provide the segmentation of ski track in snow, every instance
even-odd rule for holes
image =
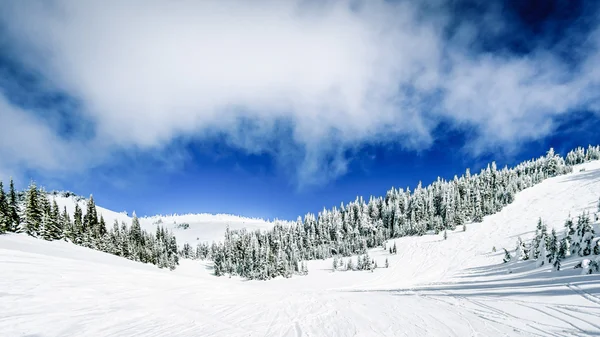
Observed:
[[[447,241],[440,234],[395,239],[399,253],[391,255],[381,248],[369,252],[381,267],[387,257],[391,267],[377,269],[374,273],[331,271],[332,259],[308,262],[309,276],[267,281],[248,281],[237,278],[213,277],[206,262],[183,260],[178,269],[172,272],[62,242],[48,242],[21,235],[0,235],[0,336],[368,336],[569,336],[600,335],[600,275],[581,275],[573,267],[578,260],[565,260],[562,272],[553,272],[549,266],[535,268],[532,262],[502,263],[502,247],[513,251],[518,235],[524,240],[532,239],[537,219],[540,215],[550,227],[561,229],[567,214],[575,216],[585,209],[593,210],[600,195],[600,162],[582,164],[587,170],[551,179],[519,193],[512,204],[478,224],[468,224],[467,231],[448,232]],[[203,238],[219,239],[224,232],[222,227],[213,226]],[[199,227],[192,232],[183,232],[178,239],[193,241],[201,231]],[[106,211],[105,218],[129,219],[125,214]]]

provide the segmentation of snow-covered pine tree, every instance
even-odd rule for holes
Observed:
[[[558,251],[557,249],[556,255],[554,259],[554,266],[557,271],[559,271],[561,267],[561,261],[567,256],[568,250],[568,241],[566,237],[563,237],[560,241]]]
[[[572,245],[577,248],[577,254],[580,256],[586,256],[591,254],[592,250],[591,244],[593,239],[593,235],[594,233],[588,213],[582,213],[578,218],[575,236],[576,237],[572,240],[577,242]]]
[[[36,184],[32,181],[30,184],[25,197],[25,230],[27,234],[34,237],[38,236],[42,220],[42,212],[41,205],[39,205],[39,201],[38,190]]]
[[[5,193],[4,188],[2,181],[0,181],[0,234],[10,231],[11,226],[10,225],[10,219],[8,199]]]
[[[548,246],[547,259],[549,263],[552,263],[557,253],[559,242],[556,233],[555,229],[553,228],[551,232],[550,238],[548,242]]]
[[[542,238],[545,238],[544,232],[547,230],[545,230],[545,226],[543,223],[541,218],[539,218],[537,224],[535,234],[532,245],[532,257],[537,260],[540,255],[541,248],[542,244]]]
[[[82,244],[83,242],[83,216],[82,211],[77,202],[75,205],[74,215],[73,232],[73,236],[72,241],[77,244]]]
[[[85,216],[83,218],[83,233],[90,233],[93,237],[97,237],[99,231],[97,227],[99,223],[96,208],[94,198],[91,194],[87,203],[87,208]]]
[[[19,214],[19,207],[17,198],[17,194],[14,186],[14,182],[12,178],[10,180],[8,200],[9,206],[9,210],[11,226],[10,231],[12,232],[16,232],[20,231],[20,227],[21,221]]]
[[[514,261],[517,262],[522,259],[523,259],[524,255],[524,244],[521,238],[519,237],[518,236],[515,252],[515,256]]]
[[[546,236],[542,235],[539,242],[539,253],[537,259],[536,266],[539,267],[543,266],[547,261],[547,257],[548,255],[547,251]]]

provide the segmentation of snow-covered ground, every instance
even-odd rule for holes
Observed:
[[[369,252],[383,267],[385,258],[389,259],[390,267],[368,272],[331,272],[332,260],[308,262],[308,276],[266,281],[248,281],[211,275],[210,265],[196,261],[184,260],[179,268],[171,272],[62,242],[48,242],[21,235],[0,235],[0,335],[5,336],[507,336],[567,336],[600,335],[600,275],[579,275],[580,270],[572,270],[576,260],[565,261],[562,272],[551,271],[550,267],[534,268],[532,262],[502,264],[502,248],[514,249],[518,235],[527,240],[533,236],[537,219],[540,215],[550,227],[561,229],[567,214],[577,215],[584,209],[595,210],[600,191],[600,161],[584,164],[586,171],[550,179],[517,195],[515,202],[495,215],[486,217],[483,223],[467,225],[467,231],[450,232],[446,241],[439,234],[397,239],[398,255],[390,255],[381,248]]]

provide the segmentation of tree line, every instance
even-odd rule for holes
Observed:
[[[415,189],[392,188],[382,197],[371,197],[368,202],[361,198],[347,204],[323,210],[316,215],[311,213],[297,219],[296,224],[288,225],[276,222],[272,229],[263,231],[227,230],[223,242],[210,244],[200,243],[194,252],[191,246],[186,248],[186,257],[213,259],[215,268],[215,275],[237,275],[252,279],[267,279],[279,276],[288,277],[295,273],[305,273],[303,261],[341,256],[345,257],[366,253],[367,249],[380,246],[388,239],[414,235],[422,235],[430,231],[437,233],[463,225],[464,231],[468,222],[481,222],[484,216],[494,214],[513,201],[516,193],[539,183],[548,178],[572,172],[572,165],[600,158],[600,146],[590,146],[587,151],[580,147],[567,153],[568,162],[551,148],[544,156],[523,162],[511,168],[505,167],[499,170],[494,161],[478,174],[472,174],[468,168],[461,177],[456,176],[451,180],[438,179],[424,188],[420,182]]]
[[[586,149],[578,148],[568,152],[566,160],[551,149],[544,156],[523,162],[511,168],[505,167],[499,170],[494,161],[475,175],[468,168],[464,174],[451,180],[438,179],[426,187],[419,183],[415,189],[392,188],[382,197],[371,197],[368,202],[361,198],[349,203],[300,217],[292,224],[275,221],[272,229],[260,231],[234,230],[227,228],[223,242],[201,243],[195,249],[186,243],[179,252],[174,236],[158,225],[156,233],[142,231],[135,213],[130,226],[117,223],[108,231],[102,216],[98,217],[92,196],[88,202],[86,214],[77,206],[72,220],[65,208],[61,212],[55,202],[51,203],[46,194],[33,184],[20,198],[11,181],[8,195],[0,187],[0,231],[24,231],[30,235],[50,240],[62,239],[84,246],[143,262],[148,262],[173,269],[178,263],[178,254],[185,258],[209,259],[213,261],[215,275],[237,275],[251,279],[268,279],[279,276],[289,277],[294,274],[306,274],[308,270],[304,261],[366,254],[367,249],[380,246],[388,239],[414,235],[422,235],[429,231],[437,233],[473,222],[481,222],[484,216],[494,214],[513,201],[516,193],[541,182],[547,178],[572,172],[572,165],[600,158],[600,145]]]
[[[142,230],[138,219],[134,213],[130,227],[122,221],[120,225],[116,219],[112,228],[108,229],[102,215],[98,213],[92,195],[87,202],[86,211],[82,210],[77,202],[72,217],[65,207],[60,210],[56,200],[50,201],[50,195],[43,190],[38,188],[33,181],[26,191],[19,193],[15,191],[13,180],[11,178],[8,195],[4,190],[3,184],[0,180],[0,233],[11,232],[19,233],[23,232],[33,237],[39,238],[50,241],[55,240],[64,240],[78,245],[124,257],[131,260],[154,264],[161,268],[167,268],[174,269],[178,264],[177,243],[174,235],[163,227],[157,226],[156,232],[152,233]]]

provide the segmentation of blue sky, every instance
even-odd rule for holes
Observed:
[[[353,200],[356,196],[383,195],[391,186],[405,187],[462,174],[467,166],[476,172],[493,159],[502,167],[541,155],[550,146],[563,153],[572,147],[599,143],[600,35],[599,4],[594,1],[331,1],[259,1],[250,6],[245,1],[134,1],[82,2],[57,0],[1,3],[0,11],[0,178],[15,177],[23,188],[32,178],[49,189],[70,190],[82,195],[93,193],[99,204],[115,210],[136,211],[140,214],[204,212],[287,219]]]

